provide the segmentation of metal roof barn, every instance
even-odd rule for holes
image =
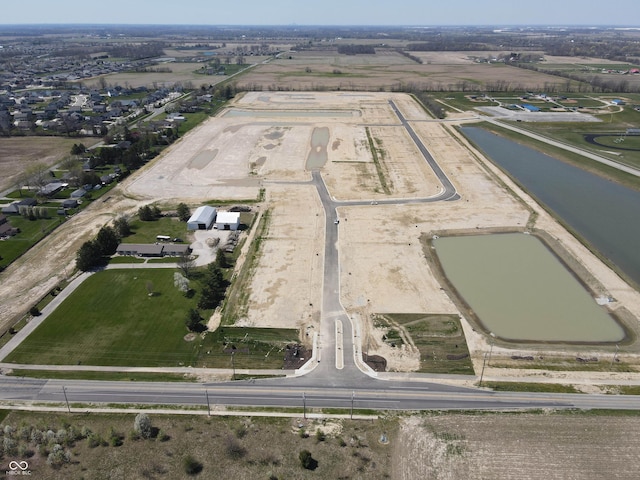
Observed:
[[[187,230],[206,230],[210,228],[214,221],[216,217],[216,208],[209,206],[201,206],[194,212],[187,222]]]

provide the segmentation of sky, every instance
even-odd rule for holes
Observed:
[[[203,25],[460,25],[577,25],[597,26],[602,25],[640,26],[640,0],[611,0],[593,4],[583,0],[338,0],[188,0],[182,2],[174,0],[109,0],[105,2],[81,0],[30,0],[23,2],[12,0],[2,0],[0,11],[0,25],[7,24],[180,24]]]

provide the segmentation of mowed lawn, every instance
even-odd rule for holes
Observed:
[[[134,366],[189,366],[197,357],[200,339],[190,342],[183,340],[186,334],[185,319],[189,308],[195,308],[197,298],[187,299],[173,284],[174,269],[142,269],[138,270],[107,270],[92,275],[7,358],[8,362],[34,364],[72,364]],[[149,281],[153,286],[153,296],[148,295]]]

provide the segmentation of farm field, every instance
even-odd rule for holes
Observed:
[[[542,90],[545,85],[563,85],[565,81],[559,78],[498,63],[475,63],[468,58],[470,52],[429,52],[428,61],[419,64],[391,50],[380,49],[375,55],[341,55],[334,51],[296,51],[266,64],[257,66],[244,74],[238,81],[241,85],[260,85],[267,89],[310,91],[320,89],[331,89],[373,91],[384,89],[388,91],[400,85],[413,85],[430,90],[450,90],[475,89],[482,90],[488,85],[500,85],[504,88],[523,90],[532,89]],[[484,54],[491,55],[492,51]]]
[[[0,178],[0,191],[13,187],[20,174],[33,165],[41,163],[47,166],[51,166],[69,156],[73,144],[82,143],[88,147],[98,142],[100,139],[85,139],[54,137],[28,136],[30,137],[20,137],[0,138],[0,170],[2,174]]]

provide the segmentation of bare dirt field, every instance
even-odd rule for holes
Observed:
[[[42,137],[31,136],[27,137],[20,137],[0,138],[0,192],[13,186],[20,175],[31,166],[40,163],[50,167],[69,155],[73,144],[82,143],[86,146],[94,145],[98,140],[55,137]]]
[[[578,480],[635,478],[639,419],[635,417],[560,413],[562,414],[499,414],[469,415],[453,414],[417,416],[411,417],[401,423],[398,442],[395,447],[394,479],[405,480],[438,478],[443,480],[517,478],[553,480],[570,479]]]
[[[303,51],[293,52],[278,59],[254,68],[238,81],[243,85],[262,85],[265,89],[284,90],[317,90],[320,85],[323,89],[366,90],[390,89],[395,86],[412,84],[430,89],[459,90],[464,83],[471,90],[473,85],[499,84],[523,90],[544,88],[549,85],[564,85],[564,81],[557,77],[509,66],[502,63],[475,63],[468,58],[477,52],[415,52],[416,56],[423,58],[423,63],[419,64],[393,51],[380,50],[376,55],[342,55],[329,51]],[[483,52],[482,58],[501,52]]]

